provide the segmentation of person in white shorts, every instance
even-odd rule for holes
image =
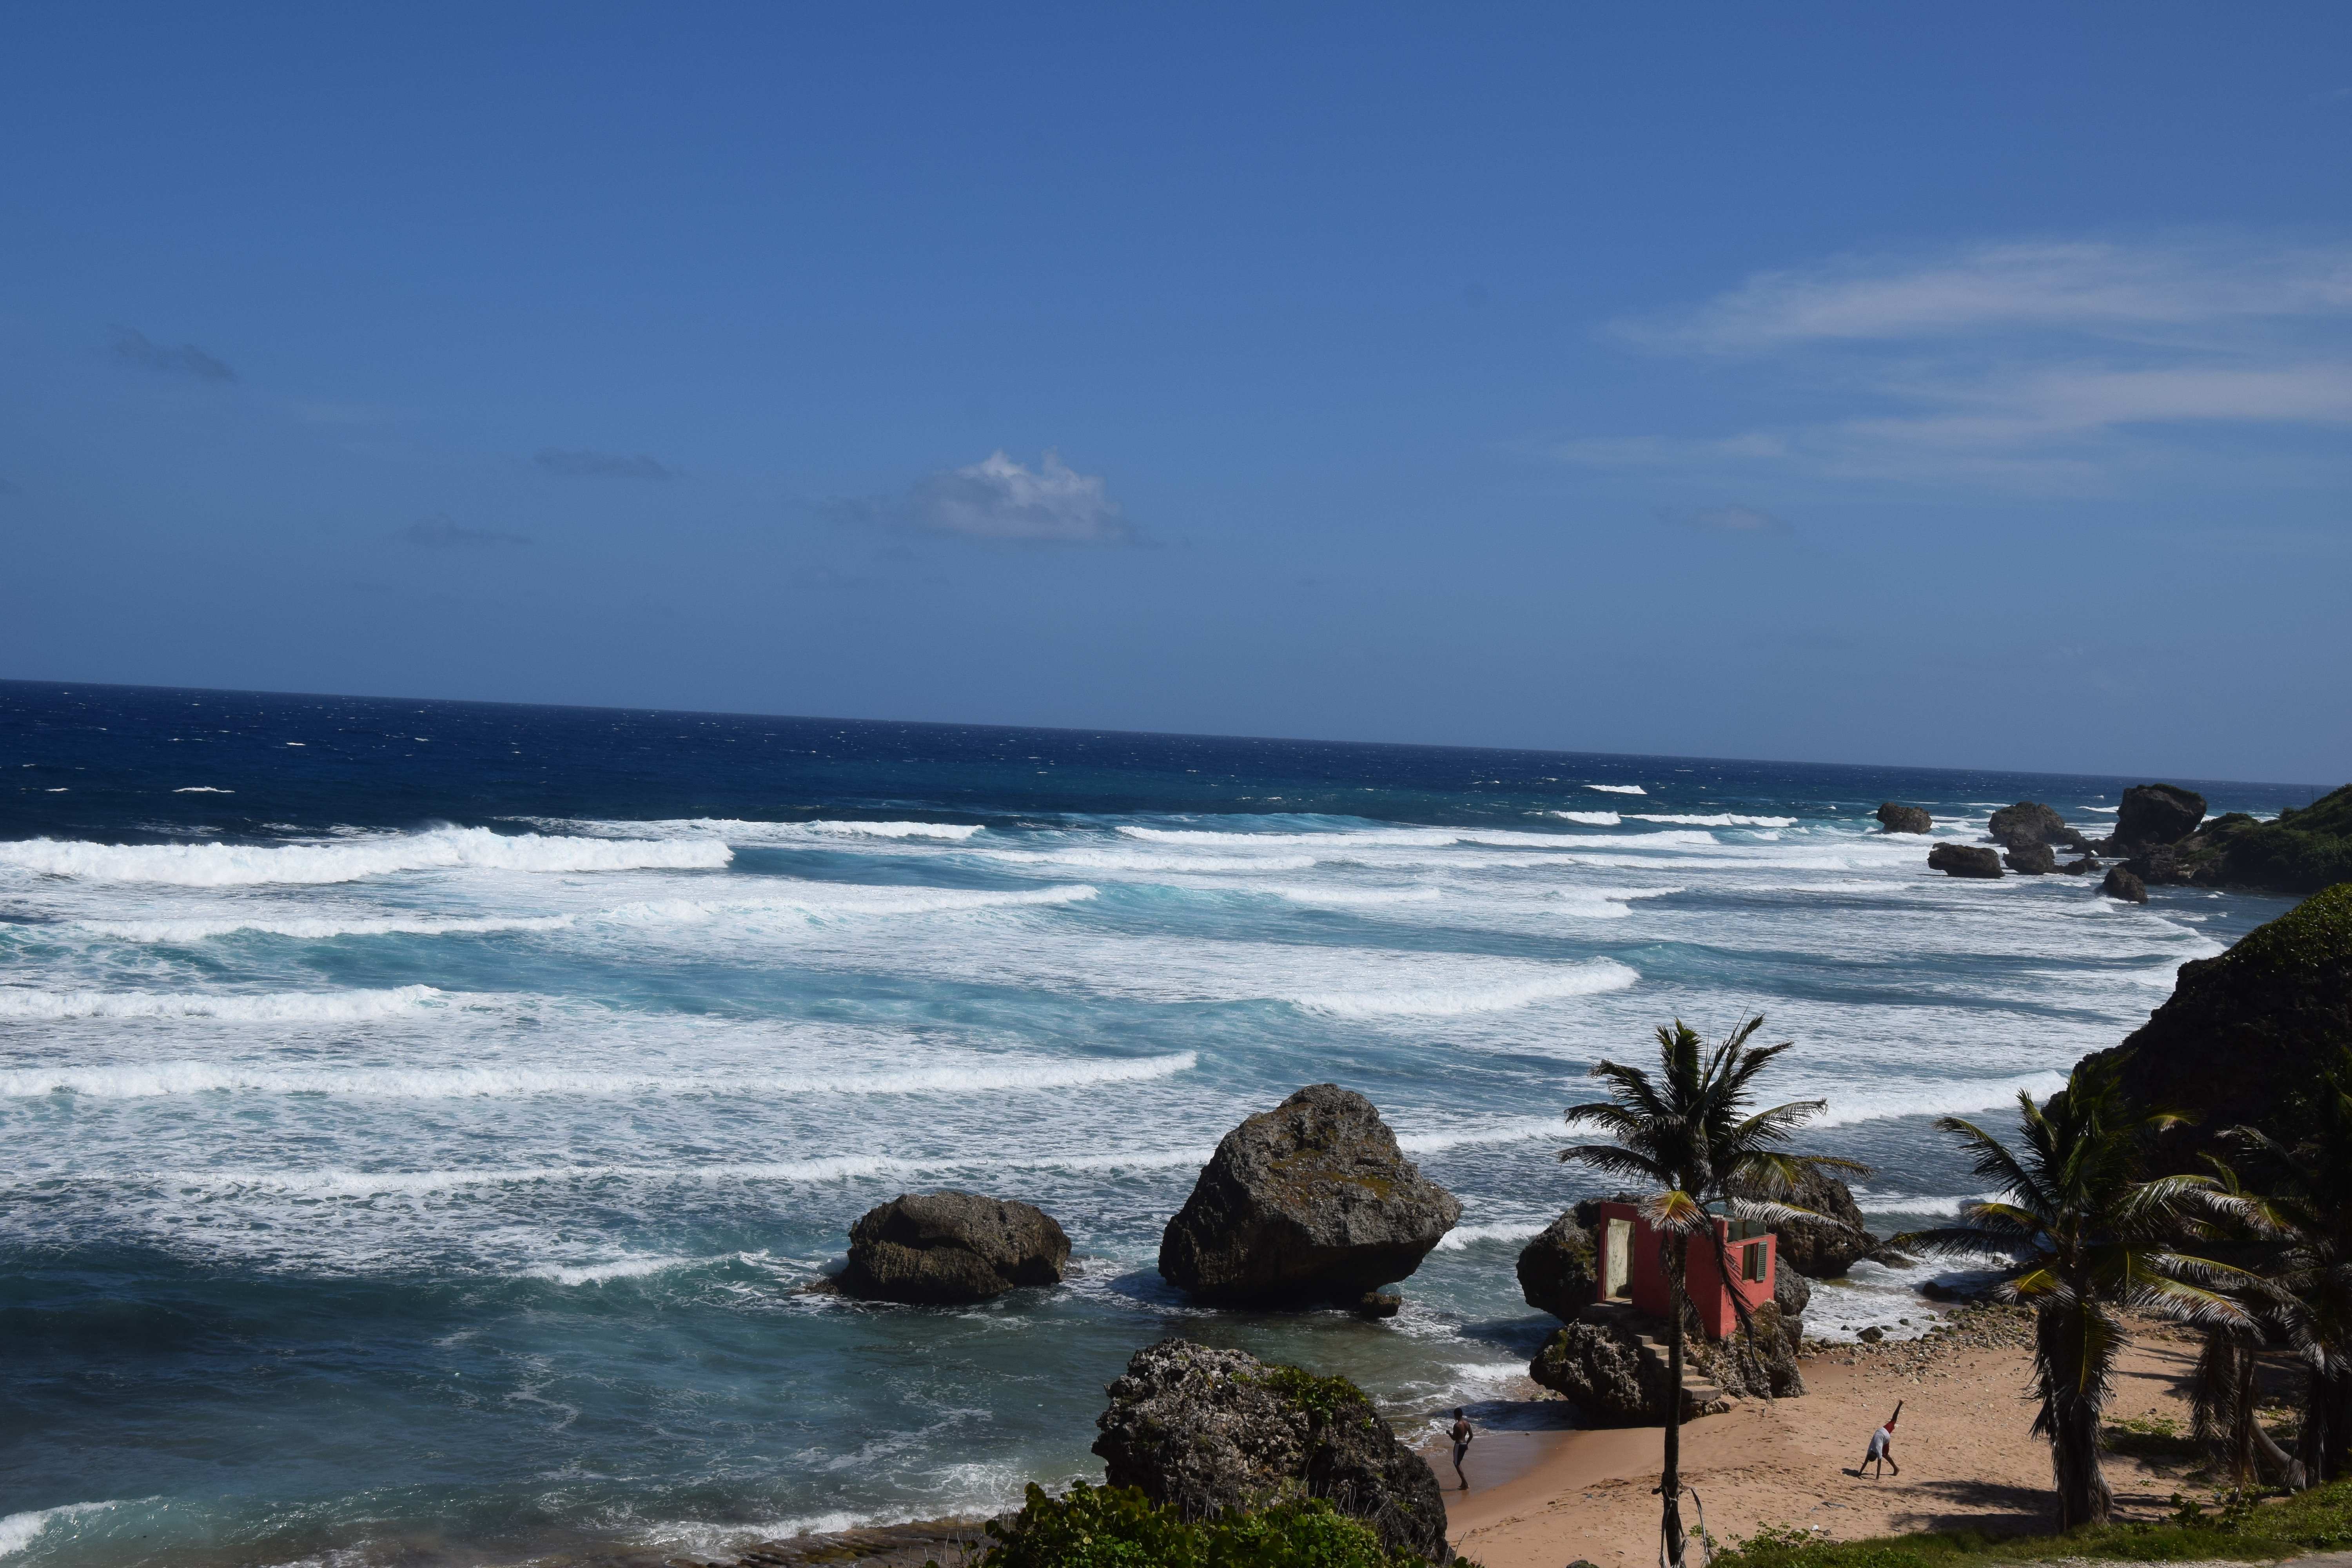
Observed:
[[[1901,1468],[1892,1459],[1891,1446],[1895,1428],[1903,1403],[1899,1401],[1895,1412],[1883,1426],[1872,1432],[1863,1467],[1877,1463],[1881,1468],[1877,1475],[1883,1478],[1886,1469],[1891,1468],[1895,1476],[1899,1477]],[[1862,1468],[1857,1468],[1856,1475],[1862,1474]]]

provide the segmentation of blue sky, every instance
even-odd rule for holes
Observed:
[[[1004,7],[10,5],[0,28],[0,675],[32,678],[2337,783],[2352,773],[2352,9],[2135,5]]]

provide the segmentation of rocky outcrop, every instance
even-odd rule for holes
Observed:
[[[1718,1342],[1695,1338],[1687,1342],[1685,1352],[1693,1358],[1703,1374],[1726,1394],[1734,1397],[1773,1398],[1802,1395],[1805,1390],[1797,1359],[1797,1348],[1776,1300],[1764,1302],[1752,1309],[1748,1327]]]
[[[1172,1284],[1212,1304],[1275,1306],[1360,1301],[1380,1287],[1407,1278],[1459,1218],[1462,1205],[1452,1194],[1421,1176],[1368,1099],[1332,1084],[1303,1088],[1273,1110],[1251,1117],[1223,1138],[1183,1207],[1166,1227],[1159,1255],[1160,1272]]]
[[[1022,1286],[1051,1286],[1060,1281],[1070,1253],[1070,1242],[1055,1220],[1031,1205],[952,1191],[904,1195],[867,1212],[851,1228],[848,1265],[836,1283],[843,1293],[866,1299],[919,1304],[963,1304],[989,1300]]]
[[[1783,1333],[1792,1353],[1801,1352],[1804,1329],[1803,1316],[1809,1305],[1811,1292],[1810,1282],[1802,1273],[1792,1268],[1776,1266],[1774,1300],[1779,1311]]]
[[[1593,1305],[1548,1340],[1530,1363],[1529,1375],[1537,1384],[1565,1395],[1594,1425],[1662,1424],[1675,1387],[1670,1379],[1664,1325],[1615,1302]],[[1725,1394],[1688,1356],[1686,1341],[1685,1373],[1679,1394],[1683,1421],[1727,1408]]]
[[[1782,1202],[1822,1217],[1772,1222],[1767,1226],[1778,1239],[1776,1279],[1791,1271],[1822,1280],[1842,1278],[1854,1263],[1881,1250],[1883,1242],[1864,1227],[1864,1220],[1845,1183],[1818,1171],[1808,1171],[1787,1193],[1770,1194],[1751,1184],[1736,1181],[1728,1185],[1733,1198]]]
[[[1565,1321],[1573,1321],[1594,1299],[1599,1279],[1595,1238],[1591,1218],[1579,1213],[1586,1206],[1580,1204],[1579,1209],[1563,1214],[1522,1249],[1516,1267],[1525,1300],[1530,1306]]]
[[[2125,901],[2144,904],[2149,900],[2147,887],[2139,877],[2125,866],[2116,866],[2108,870],[2102,881],[2101,891],[2106,897]]]
[[[2053,808],[2040,803],[2025,801],[1992,812],[1988,829],[1990,837],[2011,850],[2052,845],[2087,850],[2089,844],[2078,831],[2067,825]]]
[[[2003,875],[1999,853],[1987,847],[1952,844],[1937,844],[1929,852],[1927,862],[1930,868],[1945,871],[1948,875],[1961,878],[1997,879]]]
[[[2137,848],[2128,865],[2133,871],[2149,884],[2240,888],[2278,893],[2307,894],[2352,878],[2352,784],[2321,797],[2305,808],[2284,810],[2275,820],[2262,822],[2243,813],[2230,813],[2208,822],[2179,840]]]
[[[2122,796],[2110,848],[2118,855],[2137,855],[2158,847],[2176,843],[2194,831],[2206,816],[2207,803],[2200,795],[2171,784],[2154,784],[2130,786]]]
[[[2352,1039],[2352,883],[2345,883],[2308,899],[2287,913],[2252,931],[2220,957],[2183,963],[2172,996],[2119,1046],[2084,1059],[2119,1066],[2123,1089],[2137,1102],[2149,1108],[2195,1110],[2197,1121],[2159,1134],[2154,1163],[2163,1172],[2192,1171],[2196,1156],[2232,1125],[2273,1122],[2292,1096],[2310,1087],[2319,1068]]]
[[[1290,1366],[1265,1363],[1240,1351],[1213,1349],[1173,1338],[1136,1352],[1124,1374],[1107,1387],[1111,1403],[1097,1422],[1100,1434],[1092,1449],[1106,1461],[1108,1485],[1136,1488],[1193,1520],[1298,1497],[1319,1497],[1374,1529],[1386,1545],[1438,1562],[1448,1561],[1444,1502],[1430,1466],[1402,1444],[1359,1389],[1344,1379],[1318,1377]]]
[[[1875,814],[1883,831],[1889,833],[1926,834],[1933,830],[1932,816],[1926,809],[1888,801],[1882,804]]]
[[[2001,859],[2010,870],[2024,875],[2043,875],[2055,873],[2058,868],[2054,852],[2048,843],[2037,843],[2019,847],[2003,852]]]
[[[2066,863],[2059,868],[2067,875],[2085,876],[2095,874],[2100,870],[2101,863],[2094,855],[2085,854],[2077,859]]]

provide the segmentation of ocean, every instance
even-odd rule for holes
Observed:
[[[2180,889],[2130,908],[2067,876],[1970,883],[1927,872],[1925,840],[1875,830],[1881,799],[1927,805],[1941,837],[1974,840],[1995,805],[2042,799],[2096,836],[2131,779],[0,683],[0,1563],[10,1568],[110,1564],[488,1563],[619,1543],[699,1552],[802,1530],[1002,1507],[1028,1481],[1100,1476],[1088,1447],[1104,1386],[1137,1347],[1175,1333],[1350,1375],[1407,1422],[1511,1390],[1546,1330],[1512,1276],[1522,1241],[1598,1182],[1553,1157],[1596,1058],[1648,1060],[1669,1018],[1719,1034],[1751,1011],[1794,1045],[1771,1090],[1829,1102],[1810,1147],[1872,1163],[1857,1196],[1888,1229],[1948,1215],[1978,1189],[1933,1118],[2003,1110],[2144,1020],[2184,960],[2214,954],[2286,900]],[[1366,1093],[1465,1215],[1387,1320],[1199,1310],[1158,1279],[1158,1237],[1223,1131],[1302,1085],[1328,1079]],[[1076,1248],[1067,1285],[968,1310],[876,1308],[801,1289],[840,1261],[851,1221],[896,1194],[950,1186],[1034,1201],[1060,1219]],[[1867,1266],[1815,1296],[1814,1333],[1916,1330],[1923,1273]],[[2310,799],[2306,787],[2175,780],[2258,815]]]

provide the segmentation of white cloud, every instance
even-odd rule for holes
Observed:
[[[2200,431],[2259,426],[2315,433],[2352,426],[2352,246],[2039,244],[1979,246],[1939,259],[1896,261],[1843,258],[1811,268],[1763,274],[1676,317],[1618,325],[1623,338],[1654,352],[1696,353],[1746,365],[1768,394],[1800,384],[1816,405],[1825,390],[1849,405],[1839,417],[1708,435],[1582,435],[1553,445],[1554,456],[1583,466],[1760,473],[1779,468],[1831,477],[1969,482],[2041,490],[2095,490],[2143,458],[2190,455]]]
[[[1099,477],[1081,474],[1067,467],[1055,451],[1046,451],[1034,471],[999,450],[977,464],[934,474],[919,483],[902,503],[868,510],[926,531],[993,541],[1076,543],[1133,543],[1137,535]]]

